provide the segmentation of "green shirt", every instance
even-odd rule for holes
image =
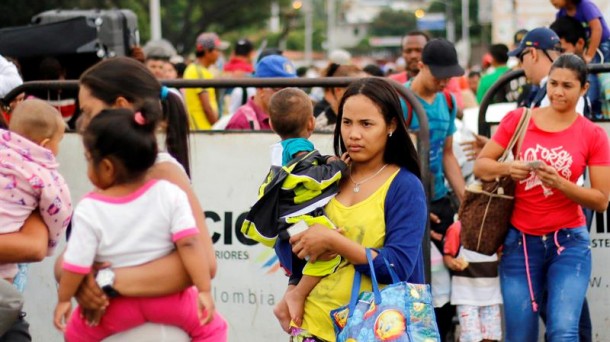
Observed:
[[[492,86],[502,75],[510,70],[509,66],[503,65],[505,66],[500,66],[495,69],[492,73],[485,75],[481,78],[477,91],[477,102],[480,104],[484,96],[487,92]]]

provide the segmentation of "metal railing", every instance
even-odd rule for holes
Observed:
[[[251,87],[261,88],[266,87],[297,87],[301,88],[320,87],[345,87],[359,78],[337,77],[328,78],[255,78],[233,79],[189,80],[165,80],[161,82],[165,86],[177,88],[205,88],[209,87],[218,88]],[[410,104],[419,121],[420,128],[417,134],[417,148],[421,170],[429,170],[429,153],[430,153],[428,120],[423,108],[412,92],[397,82],[384,78],[386,81],[390,82],[401,97]],[[79,85],[78,80],[64,80],[62,81],[34,81],[26,82],[9,92],[0,102],[6,105],[21,93],[36,90],[77,90]],[[424,258],[427,282],[430,282],[431,277],[430,270],[430,246],[429,223],[428,224],[423,243]],[[429,172],[422,171],[422,180],[428,200],[431,198],[431,181]]]
[[[478,121],[478,133],[489,137],[491,132],[491,124],[498,124],[495,122],[486,122],[486,113],[489,106],[492,102],[495,94],[501,90],[512,81],[524,76],[524,70],[515,70],[507,73],[500,77],[487,92],[480,103]],[[605,64],[591,64],[587,66],[590,73],[596,74],[610,72],[610,62]]]

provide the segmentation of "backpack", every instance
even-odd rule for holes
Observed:
[[[410,126],[412,121],[413,115],[413,110],[412,105],[408,102],[410,101],[404,101],[406,105],[407,109],[407,112],[405,120],[405,124],[407,128],[407,130]],[[450,92],[446,90],[442,91],[445,97],[446,102],[448,105],[449,112],[452,113],[455,107],[454,101],[452,96]]]

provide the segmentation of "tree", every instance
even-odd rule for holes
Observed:
[[[416,19],[414,13],[401,10],[397,11],[393,10],[390,7],[382,10],[370,25],[370,36],[401,36],[410,31],[416,29]]]
[[[206,31],[215,31],[221,35],[226,32],[233,31],[243,31],[254,28],[259,30],[264,27],[270,16],[272,0],[250,0],[246,2],[239,0],[163,0],[161,4],[163,36],[170,41],[177,47],[179,52],[189,52],[193,50],[196,37],[200,33]],[[0,1],[0,27],[20,26],[29,24],[32,16],[44,11],[52,9],[91,9],[96,8],[100,9],[121,8],[132,9],[138,16],[138,20],[142,41],[146,42],[150,38],[149,29],[150,20],[148,10],[149,0],[49,0],[43,1],[33,0],[11,1]],[[279,0],[280,6],[285,7],[290,5],[290,0]]]
[[[195,40],[198,34],[205,31],[214,31],[220,34],[232,31],[243,31],[247,29],[260,29],[264,28],[270,16],[272,0],[249,0],[247,3],[241,0],[220,0],[212,1],[190,0],[179,0],[175,1],[166,1],[162,7],[163,36],[174,43],[180,51],[188,52],[193,50]],[[285,7],[290,5],[290,0],[279,0],[281,6]]]

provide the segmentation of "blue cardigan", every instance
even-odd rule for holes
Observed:
[[[428,218],[427,202],[422,183],[416,176],[402,167],[391,184],[385,199],[385,216],[386,234],[383,248],[376,250],[379,254],[373,261],[378,283],[387,284],[393,283],[381,255],[387,259],[401,281],[421,284],[425,283],[424,263],[422,249],[423,238]],[[368,264],[355,265],[355,269],[363,274],[370,276],[370,270]]]

